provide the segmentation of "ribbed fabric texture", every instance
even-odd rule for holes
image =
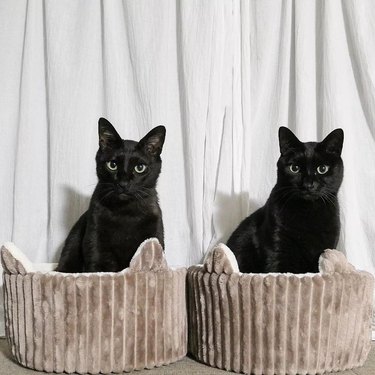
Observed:
[[[370,350],[372,305],[374,283],[373,276],[366,272],[357,271],[324,273],[299,277],[291,274],[242,274],[235,272],[229,267],[230,261],[221,249],[215,249],[219,254],[207,257],[205,266],[191,266],[188,271],[189,351],[199,360],[211,366],[248,374],[314,374],[332,371],[338,371],[360,366],[364,363]],[[336,260],[336,251],[326,251],[324,263],[331,266]],[[341,265],[337,269],[352,269]],[[212,264],[215,260],[221,264]]]
[[[168,364],[185,356],[187,349],[187,333],[185,287],[186,269],[170,270],[165,263],[160,245],[152,242],[145,243],[137,259],[133,258],[134,269],[130,268],[123,272],[110,274],[85,274],[79,275],[56,273],[28,273],[24,275],[4,272],[4,285],[6,333],[13,354],[17,361],[26,367],[49,372],[108,373],[113,372],[118,373]],[[149,264],[156,264],[155,269]]]

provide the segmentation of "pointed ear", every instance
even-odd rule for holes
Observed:
[[[109,121],[104,118],[100,118],[98,122],[99,144],[100,148],[103,150],[107,148],[113,148],[118,147],[122,144],[122,140],[121,138],[113,126]]]
[[[138,147],[144,149],[145,151],[153,156],[159,156],[161,153],[165,138],[166,130],[164,126],[160,125],[151,130],[148,134],[141,139],[138,144]]]
[[[280,127],[279,130],[279,141],[280,153],[283,154],[290,149],[292,149],[298,147],[301,143],[291,130],[286,127]]]
[[[321,144],[325,149],[328,153],[332,153],[337,155],[340,156],[342,151],[343,144],[344,138],[344,134],[343,129],[339,128],[334,130],[329,134],[326,137],[321,143]]]

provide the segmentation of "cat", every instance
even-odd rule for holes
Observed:
[[[335,248],[338,242],[340,229],[339,206],[337,195],[342,182],[344,169],[341,154],[344,137],[343,129],[335,129],[321,142],[300,142],[290,129],[283,127],[279,127],[279,135],[280,157],[277,163],[277,181],[265,205],[243,220],[227,241],[227,245],[235,254],[241,272],[251,273],[286,272],[297,273],[318,272],[318,261],[321,254],[326,248]]]
[[[63,272],[117,272],[129,266],[130,261],[140,244],[146,239],[156,237],[164,249],[164,234],[161,208],[159,206],[156,185],[161,169],[161,160],[160,156],[165,138],[166,130],[164,126],[158,126],[153,129],[138,142],[131,140],[123,140],[109,121],[101,117],[98,122],[99,138],[99,148],[96,155],[96,170],[98,178],[98,182],[91,198],[88,210],[81,216],[71,230],[65,242],[56,271]]]

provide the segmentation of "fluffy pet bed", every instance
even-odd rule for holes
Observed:
[[[187,349],[187,331],[185,290],[186,268],[172,270],[167,264],[161,247],[157,239],[149,239],[141,245],[131,261],[129,268],[117,273],[95,273],[67,274],[56,272],[38,272],[33,264],[10,242],[2,247],[1,256],[3,266],[5,319],[6,335],[13,354],[17,361],[24,366],[41,371],[53,372],[104,373],[129,371],[168,364],[185,356]]]
[[[200,361],[214,367],[249,374],[314,374],[347,369],[363,365],[370,350],[372,306],[374,279],[370,273],[355,270],[342,253],[335,250],[326,250],[319,259],[320,273],[299,275],[289,274],[243,274],[238,271],[238,266],[234,255],[227,246],[220,244],[207,255],[203,266],[193,266],[188,269],[189,351]]]

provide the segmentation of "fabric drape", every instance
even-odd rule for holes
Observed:
[[[345,133],[343,156],[345,175],[340,194],[342,226],[339,248],[347,254],[348,260],[360,269],[375,272],[375,9],[372,0],[264,1],[227,0],[211,1],[191,0],[133,1],[65,0],[61,1],[3,0],[0,4],[0,129],[0,181],[0,242],[13,241],[35,262],[57,261],[64,240],[70,228],[87,207],[96,182],[94,157],[98,146],[97,121],[102,115],[113,123],[124,139],[139,139],[154,126],[162,123],[168,129],[162,157],[163,167],[158,186],[164,221],[167,259],[170,264],[190,265],[201,261],[206,250],[218,242],[226,240],[242,218],[264,204],[276,180],[276,162],[279,155],[277,130],[280,125],[289,126],[302,141],[322,140],[333,128],[342,127]]]

